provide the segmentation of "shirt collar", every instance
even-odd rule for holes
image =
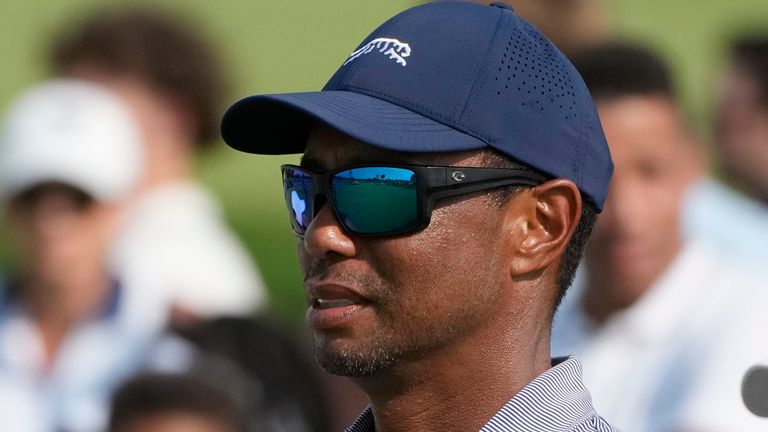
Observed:
[[[526,386],[501,408],[481,430],[481,432],[500,431],[559,432],[567,430],[597,415],[592,406],[590,395],[582,383],[582,366],[576,358],[557,358],[553,360],[553,367],[543,373]]]
[[[360,415],[351,426],[350,425],[344,432],[375,432],[375,422],[371,407],[369,405]]]
[[[582,366],[576,358],[555,358],[553,362],[553,367],[544,372],[527,385],[500,409],[482,428],[480,432],[503,431],[558,432],[565,430],[597,415],[592,406],[590,395],[582,383]],[[345,432],[375,432],[375,421],[370,405]]]

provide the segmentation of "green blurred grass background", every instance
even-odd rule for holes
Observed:
[[[0,7],[3,24],[0,28],[0,52],[4,61],[0,73],[0,107],[4,108],[18,91],[46,76],[44,58],[47,45],[60,29],[96,7],[120,3],[150,4],[178,14],[199,26],[221,50],[221,56],[234,80],[232,100],[255,93],[318,90],[346,56],[381,21],[417,2],[409,0],[369,1],[340,0],[224,1],[184,0],[126,1],[65,0],[59,1],[28,0],[24,2],[4,1]],[[716,79],[726,36],[742,29],[766,27],[768,22],[768,0],[763,0],[603,0],[612,27],[618,35],[649,43],[667,56],[679,78],[684,103],[696,126],[705,134],[711,98],[710,88]],[[295,241],[286,218],[280,187],[279,164],[298,161],[298,157],[261,157],[237,153],[221,145],[199,158],[198,170],[204,182],[219,195],[228,219],[257,261],[270,291],[274,315],[288,322],[298,322],[304,310],[301,282],[295,259]],[[0,269],[13,257],[0,233]]]

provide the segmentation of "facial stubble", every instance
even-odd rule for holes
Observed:
[[[343,336],[324,331],[313,333],[316,360],[323,369],[332,374],[353,377],[374,376],[393,367],[403,361],[418,361],[477,327],[477,311],[485,301],[480,296],[459,305],[453,310],[432,318],[417,314],[424,311],[415,306],[424,301],[423,293],[414,292],[415,286],[405,290],[398,282],[388,283],[384,281],[397,281],[394,269],[381,269],[382,275],[361,273],[349,271],[331,270],[333,266],[320,259],[312,262],[305,270],[305,280],[314,277],[322,277],[332,271],[334,280],[360,289],[370,301],[365,306],[371,308],[376,318],[376,327],[374,333],[352,339],[344,340]],[[425,289],[435,281],[422,280]]]

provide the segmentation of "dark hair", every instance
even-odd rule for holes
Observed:
[[[758,95],[760,103],[763,107],[768,108],[768,34],[750,35],[737,38],[733,40],[730,46],[731,57],[734,62],[738,66],[752,77],[758,85]]]
[[[557,308],[574,279],[576,271],[583,256],[587,241],[593,229],[597,216],[598,210],[596,205],[582,194],[583,207],[578,224],[562,256],[556,282],[558,291],[553,307],[553,311]],[[485,149],[483,157],[485,166],[491,167],[521,169],[544,178],[552,177],[530,167],[514,161],[494,149]],[[493,192],[491,196],[499,205],[503,205],[510,197],[524,187],[518,186],[508,186]]]
[[[119,432],[141,417],[174,413],[187,413],[208,418],[233,431],[243,431],[244,427],[241,421],[242,415],[235,401],[226,391],[195,376],[187,374],[144,373],[136,376],[123,384],[113,396],[108,431]]]
[[[305,352],[292,331],[265,317],[253,318],[222,317],[200,322],[190,327],[176,330],[179,334],[187,339],[208,355],[222,356],[241,369],[249,384],[243,390],[248,396],[244,398],[247,409],[247,421],[251,429],[260,431],[297,429],[323,432],[331,430],[326,403],[315,364]]]
[[[7,206],[12,210],[19,209],[29,209],[36,205],[44,197],[52,193],[61,196],[65,196],[73,204],[76,209],[82,210],[94,203],[97,200],[87,192],[71,184],[55,181],[45,181],[26,188],[14,194],[10,199]]]
[[[188,24],[154,10],[134,7],[100,10],[66,33],[57,38],[51,48],[50,59],[53,72],[65,75],[75,66],[85,66],[94,68],[100,72],[137,79],[157,93],[190,107],[194,116],[196,140],[199,146],[208,144],[218,137],[218,128],[223,99],[227,87],[217,58],[204,39]]]
[[[648,49],[634,44],[619,42],[612,42],[591,47],[580,51],[573,56],[572,61],[577,70],[584,80],[591,94],[594,99],[607,99],[639,95],[643,96],[656,94],[676,99],[676,94],[673,81],[668,67],[664,60]]]

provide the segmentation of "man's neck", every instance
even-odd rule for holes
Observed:
[[[513,340],[508,336],[519,329],[510,329],[503,339],[489,338],[483,350],[467,346],[450,348],[413,361],[406,361],[374,377],[355,378],[355,382],[368,394],[376,421],[376,432],[470,430],[478,430],[507,402],[526,385],[551,366],[549,351],[549,330],[542,329],[538,334],[519,332],[531,336],[524,340]]]

